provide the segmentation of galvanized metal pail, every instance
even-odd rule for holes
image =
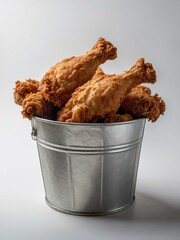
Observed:
[[[32,120],[32,137],[36,140],[38,149],[47,203],[52,208],[61,212],[78,215],[102,215],[117,212],[129,206],[134,200],[139,158],[145,123],[145,119],[141,119],[119,123],[110,123],[106,124],[100,123],[83,124],[71,123],[65,123],[34,117]]]

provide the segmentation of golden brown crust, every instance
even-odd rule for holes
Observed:
[[[35,116],[43,118],[52,119],[56,110],[55,106],[51,103],[47,102],[44,98],[42,93],[40,92],[36,92],[38,93],[31,93],[26,96],[22,103],[22,112],[21,112],[24,118],[27,118],[31,120],[33,116]]]
[[[120,107],[119,112],[127,113],[131,114],[134,118],[146,118],[151,121],[154,122],[161,116],[159,115],[163,115],[165,111],[165,103],[162,99],[158,94],[153,95],[152,97],[150,89],[142,86],[138,87],[133,89],[124,99]]]
[[[135,87],[138,85],[138,78],[139,80],[139,84],[144,83],[150,83],[154,84],[156,81],[156,72],[151,63],[145,63],[145,62],[144,58],[141,58],[136,61],[136,62],[129,70],[124,72],[124,76],[127,80],[129,79],[136,78],[135,84],[134,88]]]
[[[81,56],[68,58],[58,63],[49,70],[45,75],[41,81],[40,85],[39,90],[42,91],[44,96],[47,101],[54,103],[55,106],[61,107],[67,102],[76,88],[82,85],[93,77],[94,74],[99,65],[103,63],[109,59],[116,59],[117,55],[116,51],[118,50],[109,42],[102,38],[100,38],[92,49]]]
[[[16,85],[14,91],[14,100],[16,104],[22,105],[22,103],[25,98],[28,94],[37,92],[37,90],[39,86],[39,82],[35,80],[29,79],[23,82],[19,81],[16,81]]]
[[[106,117],[104,121],[104,123],[108,123],[123,122],[133,120],[133,117],[129,114],[119,114],[115,113],[117,114],[110,114],[107,116]]]
[[[151,95],[151,89],[148,87],[140,85],[139,85],[134,88],[132,88],[130,92],[128,93],[130,94],[134,94],[142,96],[140,95],[144,94]]]
[[[130,70],[126,71],[122,74],[118,75],[104,75],[95,77],[77,89],[72,95],[71,99],[67,103],[58,113],[57,119],[58,121],[73,122],[90,122],[94,119],[103,118],[110,113],[116,113],[122,101],[127,93],[134,87],[144,82],[147,83],[154,83],[156,80],[156,76],[155,71],[150,63],[145,63],[143,59],[139,59]]]

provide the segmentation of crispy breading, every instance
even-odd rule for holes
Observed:
[[[110,75],[98,76],[89,81],[82,86],[77,89],[72,95],[71,99],[67,103],[58,113],[57,120],[64,122],[80,122],[78,123],[86,122],[90,122],[96,118],[104,118],[107,114],[114,113],[117,111],[126,94],[133,88],[142,83],[154,83],[156,80],[156,73],[151,63],[145,63],[143,58],[141,58],[127,71],[122,74],[116,75]]]
[[[165,103],[161,97],[157,94],[156,93],[153,97],[151,94],[151,90],[148,88],[143,86],[139,86],[135,88],[124,98],[124,99],[120,107],[119,112],[127,113],[132,115],[135,118],[146,118],[151,121],[154,122],[161,116],[159,115],[163,115],[165,111]]]
[[[15,103],[21,106],[23,101],[28,94],[37,92],[37,90],[39,86],[39,82],[35,80],[29,79],[23,82],[19,81],[16,81],[15,85],[14,94],[14,99]]]
[[[133,120],[133,117],[129,114],[120,114],[114,113],[116,114],[111,114],[107,115],[105,119],[104,118],[104,123],[108,123],[123,122]]]
[[[75,90],[78,87],[82,85],[93,77],[98,66],[108,60],[114,60],[117,56],[117,49],[109,42],[102,38],[99,39],[92,49],[83,55],[75,57],[74,56],[66,59],[58,63],[54,66],[47,72],[43,78],[40,83],[39,90],[42,91],[45,98],[48,101],[59,107],[61,107],[70,99],[71,95]]]
[[[33,116],[35,116],[48,119],[52,119],[56,116],[57,108],[51,103],[47,102],[44,98],[43,94],[41,92],[37,92],[35,93],[31,93],[26,96],[22,103],[22,112],[21,112],[24,118],[27,118],[31,120]]]
[[[142,96],[140,95],[144,94],[151,95],[151,89],[150,88],[146,86],[139,85],[134,88],[132,88],[129,94],[134,94]]]

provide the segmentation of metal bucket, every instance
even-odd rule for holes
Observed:
[[[44,185],[47,204],[54,209],[62,212],[77,215],[101,215],[108,214],[120,211],[129,206],[134,200],[139,159],[145,123],[145,119],[141,119],[120,123],[107,124],[99,123],[84,124],[70,123],[65,123],[34,117],[32,121],[32,137],[36,140],[38,149]]]

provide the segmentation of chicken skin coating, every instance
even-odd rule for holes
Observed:
[[[81,123],[86,122],[90,122],[94,119],[103,118],[108,114],[112,113],[116,113],[122,102],[127,93],[133,88],[142,83],[156,83],[156,73],[151,63],[145,63],[144,58],[140,58],[127,72],[126,70],[123,74],[115,75],[110,75],[98,76],[89,81],[82,86],[77,89],[72,95],[71,99],[67,103],[58,113],[57,120],[64,122],[77,122]]]
[[[104,123],[108,123],[123,122],[133,120],[133,117],[129,114],[120,114],[114,113],[116,114],[110,114],[107,116],[106,117],[104,121]]]
[[[157,94],[156,93],[153,97],[151,94],[151,90],[148,88],[143,86],[139,86],[135,88],[124,98],[124,99],[120,107],[119,112],[127,113],[132,115],[135,118],[147,118],[149,121],[154,122],[161,116],[159,115],[163,115],[165,111],[165,103],[161,97]]]
[[[29,79],[23,82],[19,81],[16,81],[15,85],[14,94],[14,99],[15,103],[21,106],[23,101],[28,94],[37,92],[39,86],[39,82],[35,80]]]
[[[26,96],[22,103],[22,112],[21,112],[24,118],[28,118],[30,121],[34,115],[35,116],[47,119],[52,119],[52,121],[55,117],[57,112],[57,108],[51,103],[47,102],[44,98],[43,94],[40,92],[36,92],[38,93],[31,93]]]
[[[100,38],[91,50],[80,56],[67,58],[58,63],[54,66],[48,71],[40,82],[39,91],[42,91],[44,97],[47,101],[51,102],[60,108],[69,100],[72,94],[76,88],[82,85],[93,77],[99,65],[109,60],[114,60],[117,56],[117,49],[109,42],[102,38]]]

